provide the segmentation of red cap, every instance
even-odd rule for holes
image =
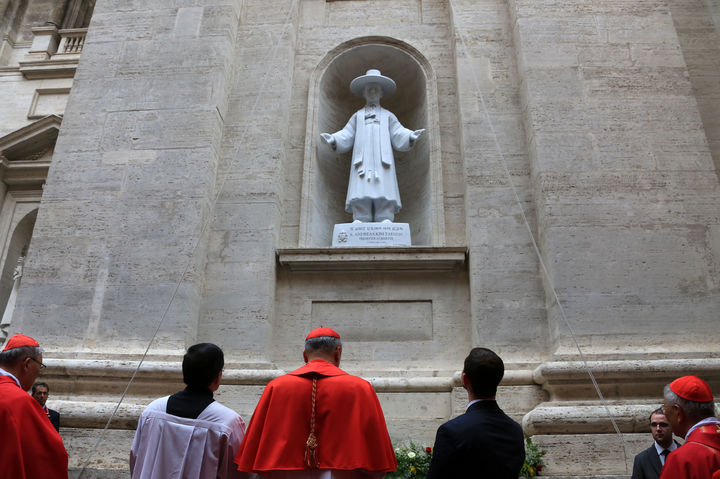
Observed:
[[[677,379],[670,383],[670,390],[682,398],[694,402],[708,402],[713,401],[713,394],[708,384],[697,376],[685,376]]]
[[[305,339],[306,340],[319,337],[329,337],[340,338],[340,335],[335,331],[330,328],[325,327],[321,327],[313,330],[309,333]]]
[[[39,343],[31,337],[21,334],[16,334],[11,337],[7,342],[4,347],[3,352],[14,349],[22,347],[39,347]]]

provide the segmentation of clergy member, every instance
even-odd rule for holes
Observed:
[[[397,465],[381,407],[373,387],[365,380],[348,374],[339,368],[342,346],[339,334],[331,329],[325,327],[312,330],[306,338],[303,356],[306,365],[269,383],[265,389],[254,412],[243,442],[235,459],[240,470],[257,473],[261,478],[306,479],[331,479],[382,478],[386,472],[394,471]]]
[[[9,339],[0,355],[0,434],[2,449],[0,456],[0,476],[15,479],[32,479],[37,478],[68,479],[68,456],[60,436],[51,423],[39,403],[27,393],[38,376],[41,368],[45,367],[42,362],[43,351],[35,339],[21,334],[16,334]]]
[[[711,390],[706,382],[695,376],[683,376],[664,386],[664,412],[675,434],[685,438],[685,442],[681,447],[669,454],[661,474],[660,479],[709,479],[720,470],[720,421],[715,415],[714,398]]]
[[[219,347],[210,343],[201,343],[189,347],[182,362],[183,380],[187,387],[183,391],[153,401],[141,415],[130,453],[130,470],[132,479],[158,479],[163,478],[186,479],[244,478],[249,477],[236,469],[233,460],[244,434],[244,423],[237,413],[214,400],[213,394],[220,386],[224,364],[224,355]]]

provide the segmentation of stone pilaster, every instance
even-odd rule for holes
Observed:
[[[211,232],[206,275],[206,294],[203,300],[199,333],[202,339],[218,341],[227,347],[227,353],[239,361],[263,361],[268,359],[275,302],[276,264],[275,251],[281,226],[282,168],[287,149],[289,107],[292,88],[298,2],[288,0],[273,3],[272,10],[265,1],[247,1],[243,9],[235,62],[235,82],[230,98],[222,152],[222,162],[218,177],[218,187],[222,187]]]
[[[719,196],[717,178],[673,18],[665,1],[641,2],[530,1],[512,0],[510,4],[518,55],[526,138],[532,167],[532,188],[535,199],[540,246],[552,280],[545,284],[553,346],[557,359],[578,354],[550,292],[554,286],[585,353],[610,358],[617,354],[692,355],[714,350],[718,337],[715,320],[720,302]]]
[[[75,352],[134,353],[144,350],[169,303],[170,307],[151,352],[180,351],[196,339],[200,300],[203,291],[206,238],[199,235],[211,215],[228,98],[232,83],[241,2],[202,2],[202,6],[168,6],[166,1],[156,0],[136,4],[131,12],[114,1],[101,2],[96,7],[55,151],[34,234],[13,328],[37,336],[48,350]]]
[[[544,356],[547,336],[544,301],[537,258],[532,246],[531,237],[522,219],[522,211],[531,223],[534,217],[530,181],[529,159],[524,138],[515,49],[512,40],[510,19],[505,1],[452,1],[452,9],[457,61],[460,117],[458,122],[462,136],[466,192],[465,204],[470,265],[473,345],[489,347],[497,351],[508,361],[539,361]],[[519,205],[502,163],[507,165],[520,201]]]

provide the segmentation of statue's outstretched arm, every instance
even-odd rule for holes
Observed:
[[[409,141],[411,148],[417,140],[422,136],[425,130],[426,129],[419,129],[414,131],[410,134]]]
[[[321,133],[321,137],[322,141],[334,150],[338,149],[337,148],[337,144],[336,141],[331,134],[327,133]]]
[[[351,150],[354,144],[356,129],[356,115],[353,115],[343,129],[332,134],[328,133],[320,133],[321,140],[326,144],[334,151],[338,153],[344,153]]]

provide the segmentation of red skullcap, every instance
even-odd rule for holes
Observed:
[[[670,383],[670,390],[680,397],[687,400],[695,402],[709,402],[714,400],[713,395],[711,390],[707,383],[696,376],[685,376],[680,378],[679,378]]]
[[[330,328],[325,327],[321,327],[313,330],[309,333],[305,339],[306,340],[319,337],[329,337],[340,338],[340,335],[335,331]]]
[[[39,347],[39,343],[31,337],[21,334],[16,334],[11,337],[7,342],[4,347],[3,352],[14,349],[22,347]]]

